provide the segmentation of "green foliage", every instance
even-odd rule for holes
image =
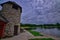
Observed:
[[[31,40],[55,40],[51,38],[36,38],[34,39],[28,39]]]
[[[30,30],[28,30],[32,35],[37,36],[44,36],[38,32]]]
[[[33,27],[38,25],[35,24],[22,24],[21,22],[21,26],[26,27],[26,26]]]
[[[38,25],[34,24],[22,24],[21,22],[21,27],[36,27],[47,28],[60,28],[60,24],[59,23],[53,24],[42,24]]]

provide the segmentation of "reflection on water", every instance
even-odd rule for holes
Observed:
[[[37,28],[33,30],[44,33],[50,35],[58,37],[60,37],[60,30],[56,28],[47,29],[43,28],[38,28],[37,26]]]

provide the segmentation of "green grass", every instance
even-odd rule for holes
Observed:
[[[34,39],[28,39],[31,40],[55,40],[51,38],[36,38]]]
[[[44,36],[38,32],[30,30],[28,30],[32,35],[37,36]]]

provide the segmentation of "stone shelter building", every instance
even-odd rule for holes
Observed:
[[[16,35],[20,33],[20,20],[22,11],[22,7],[17,4],[17,3],[10,1],[0,4],[2,6],[2,10],[0,12],[0,37],[11,36]]]

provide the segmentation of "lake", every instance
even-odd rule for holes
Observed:
[[[38,27],[34,29],[31,29],[38,32],[40,32],[46,34],[53,36],[60,37],[60,29],[54,28],[49,28],[51,29],[46,28],[42,28]]]

